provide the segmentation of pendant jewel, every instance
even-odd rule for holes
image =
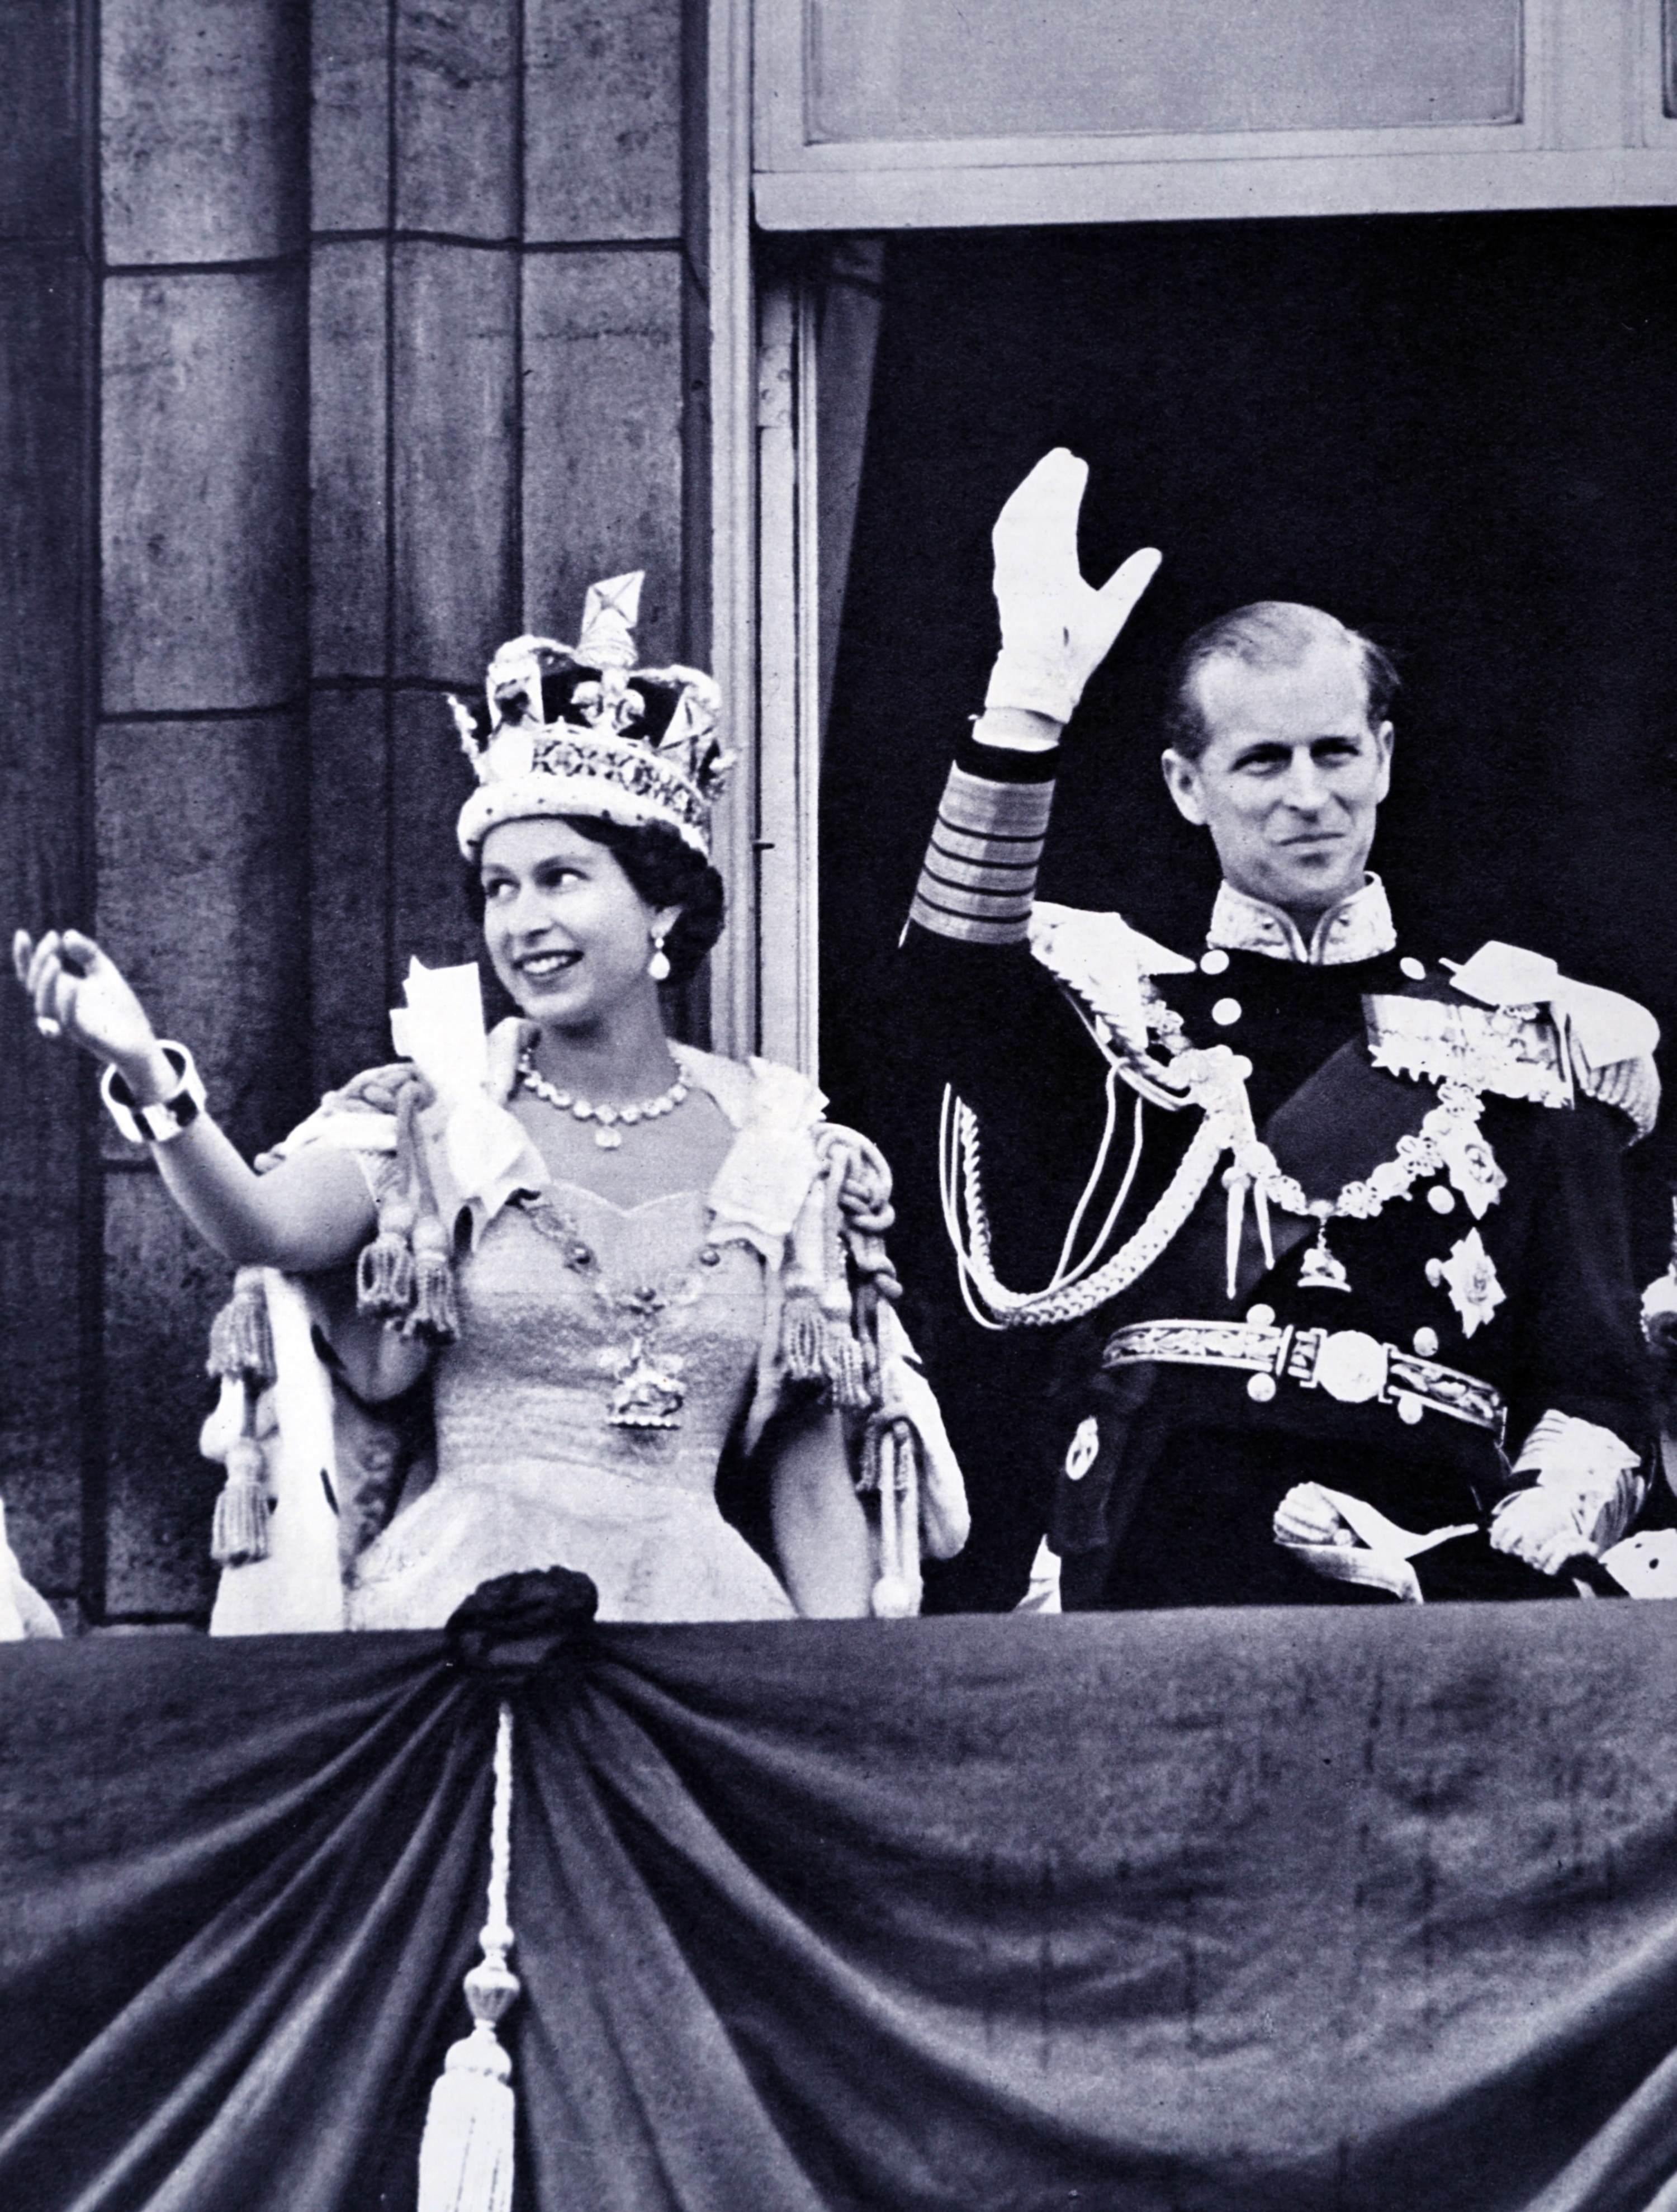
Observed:
[[[1327,1244],[1327,1227],[1333,1211],[1328,1202],[1318,1201],[1309,1209],[1317,1220],[1316,1242],[1304,1253],[1297,1281],[1299,1289],[1333,1290],[1349,1293],[1352,1286],[1344,1264]]]
[[[593,1140],[601,1149],[617,1149],[623,1142],[623,1128],[674,1112],[690,1094],[690,1085],[680,1073],[668,1089],[653,1099],[625,1105],[596,1104],[556,1087],[536,1070],[532,1049],[527,1047],[518,1062],[519,1085],[559,1111],[568,1112],[580,1122],[597,1122]]]
[[[661,1367],[647,1358],[642,1336],[633,1337],[628,1354],[619,1355],[617,1365],[617,1380],[608,1406],[608,1424],[626,1428],[672,1430],[679,1427],[686,1386],[670,1369],[679,1364],[672,1359]]]
[[[1476,1220],[1498,1201],[1507,1181],[1479,1126],[1483,1101],[1474,1091],[1461,1082],[1445,1081],[1439,1085],[1439,1103],[1423,1118],[1419,1133],[1399,1136],[1393,1157],[1375,1165],[1366,1178],[1346,1182],[1334,1200],[1310,1200],[1296,1179],[1283,1173],[1267,1146],[1257,1142],[1238,1153],[1230,1175],[1230,1294],[1233,1297],[1238,1230],[1236,1210],[1249,1189],[1255,1201],[1316,1219],[1318,1235],[1300,1264],[1299,1288],[1351,1291],[1348,1273],[1327,1243],[1328,1223],[1338,1218],[1373,1219],[1393,1200],[1409,1198],[1417,1182],[1441,1175],[1428,1194],[1430,1206],[1442,1214],[1453,1211],[1458,1193]]]

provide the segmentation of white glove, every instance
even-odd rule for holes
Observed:
[[[1488,1538],[1492,1548],[1513,1556],[1544,1575],[1557,1575],[1571,1558],[1595,1552],[1580,1528],[1580,1516],[1572,1500],[1552,1490],[1534,1486],[1510,1492],[1495,1506]]]
[[[1515,1474],[1535,1477],[1532,1488],[1514,1492],[1500,1503],[1492,1521],[1492,1544],[1551,1574],[1567,1556],[1583,1553],[1597,1557],[1621,1538],[1643,1505],[1648,1486],[1639,1473],[1640,1457],[1613,1430],[1552,1409],[1534,1425],[1514,1465]],[[1555,1501],[1559,1516],[1536,1503],[1518,1503],[1533,1498]],[[1570,1525],[1572,1538],[1570,1553],[1557,1550]]]
[[[1279,1502],[1273,1516],[1273,1533],[1276,1542],[1351,1547],[1357,1540],[1355,1534],[1325,1489],[1312,1481],[1293,1486]]]
[[[1088,474],[1087,464],[1060,447],[1044,457],[1008,499],[993,531],[995,590],[1003,641],[986,695],[986,711],[1010,709],[1039,714],[1061,725],[1069,720],[1090,675],[1100,665],[1160,563],[1161,553],[1149,547],[1132,555],[1098,592],[1082,578],[1077,547],[1078,517]]]

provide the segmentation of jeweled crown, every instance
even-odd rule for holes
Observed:
[[[637,669],[633,635],[644,571],[593,583],[587,592],[580,635],[574,647],[527,635],[502,644],[487,670],[485,714],[450,695],[456,725],[479,785],[461,811],[458,834],[463,855],[475,860],[487,831],[498,823],[534,816],[581,814],[634,826],[661,821],[708,859],[711,813],[732,762],[717,738],[720,694],[710,676],[684,666]]]

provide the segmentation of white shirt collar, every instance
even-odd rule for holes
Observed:
[[[1207,945],[1227,950],[1255,952],[1279,960],[1314,965],[1340,965],[1362,961],[1391,951],[1397,941],[1387,895],[1379,876],[1370,872],[1360,887],[1321,916],[1308,945],[1292,918],[1280,909],[1244,894],[1225,881],[1219,887],[1207,933]]]

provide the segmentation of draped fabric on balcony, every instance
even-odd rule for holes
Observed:
[[[519,1691],[512,1899],[526,1995],[507,2028],[520,2084],[520,2205],[598,2212],[1651,2212],[1677,2191],[1677,1614],[1665,1606],[1589,1606],[598,1630],[580,1677]],[[0,2202],[33,2212],[321,2212],[410,2205],[419,2118],[443,2048],[466,2024],[459,1988],[483,1911],[494,1698],[445,1664],[435,1636],[206,1642],[186,1637],[9,1648],[0,1661]]]

